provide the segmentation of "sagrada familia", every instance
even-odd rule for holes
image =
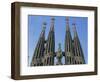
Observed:
[[[69,19],[70,18],[66,17],[66,27],[65,42],[64,41],[65,45],[64,44],[65,48],[64,51],[62,51],[60,42],[59,44],[58,51],[55,51],[55,37],[54,22],[55,20],[53,16],[51,19],[51,21],[50,30],[46,41],[45,38],[45,34],[46,22],[43,23],[42,28],[43,28],[40,35],[39,39],[36,46],[35,51],[34,51],[32,60],[30,66],[49,66],[58,65],[68,65],[81,64],[85,64],[85,61],[83,52],[78,36],[76,28],[76,24],[75,23],[71,24],[73,25],[74,38],[72,40],[71,31],[70,33]],[[64,57],[65,61],[65,63],[63,64],[62,61],[62,57]],[[55,57],[57,60],[56,65],[55,62]]]

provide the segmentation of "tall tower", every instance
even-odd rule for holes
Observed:
[[[59,47],[56,55],[57,61],[56,65],[62,65],[62,55],[63,57],[62,53],[61,44],[59,42]]]
[[[65,42],[65,63],[66,65],[73,64],[73,50],[72,39],[70,31],[69,23],[69,19],[70,18],[66,17],[66,29]]]
[[[55,40],[54,27],[54,20],[55,20],[52,16],[51,20],[51,24],[50,29],[46,43],[44,55],[44,65],[54,65],[54,61],[55,49]]]
[[[39,38],[38,42],[35,49],[31,63],[31,66],[39,66],[43,65],[42,60],[44,52],[44,48],[45,38],[45,33],[46,23],[44,22],[42,27],[42,31]]]
[[[76,24],[75,23],[71,24],[73,25],[74,39],[73,39],[74,53],[74,64],[85,64],[85,62],[82,48],[80,43],[76,29]]]

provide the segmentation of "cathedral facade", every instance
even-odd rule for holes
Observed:
[[[84,54],[82,49],[81,45],[77,32],[76,28],[76,24],[74,23],[72,24],[73,26],[74,37],[73,40],[70,32],[69,19],[70,18],[66,17],[66,27],[65,40],[64,45],[65,43],[65,48],[63,52],[61,48],[61,43],[58,44],[58,51],[55,51],[55,35],[54,24],[55,20],[52,16],[51,21],[50,30],[48,35],[47,40],[45,40],[45,36],[46,22],[43,23],[42,27],[42,31],[41,31],[39,39],[36,46],[35,51],[34,51],[32,60],[30,66],[46,66],[61,65],[67,65],[80,64],[85,64]],[[62,57],[64,57],[65,61],[65,63],[63,64],[62,61]],[[55,62],[55,57],[57,60],[56,65]]]

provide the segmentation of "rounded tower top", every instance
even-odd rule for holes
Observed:
[[[54,21],[56,19],[53,17],[51,17],[51,20]]]
[[[45,33],[46,26],[46,22],[43,22],[42,27],[42,31],[40,37],[43,37]]]
[[[47,23],[45,22],[43,22],[43,25],[42,30],[45,30],[46,28]]]

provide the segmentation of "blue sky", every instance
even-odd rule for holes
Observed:
[[[29,15],[28,18],[28,50],[29,62],[30,64],[35,48],[41,32],[42,28],[42,23],[45,22],[47,23],[45,32],[46,40],[50,29],[51,16],[41,16],[33,15]],[[73,33],[72,24],[74,21],[75,18],[76,27],[79,38],[83,51],[86,63],[87,63],[88,59],[88,50],[87,52],[88,46],[88,26],[87,28],[88,24],[88,18],[86,17],[70,17],[69,15],[69,21],[70,29],[72,37],[73,39]],[[58,48],[58,44],[61,43],[62,50],[64,51],[65,36],[66,26],[66,17],[64,16],[54,16],[55,20],[55,25],[54,23],[55,28],[54,26],[55,32],[55,48],[56,52]],[[62,61],[64,62],[64,57]]]

